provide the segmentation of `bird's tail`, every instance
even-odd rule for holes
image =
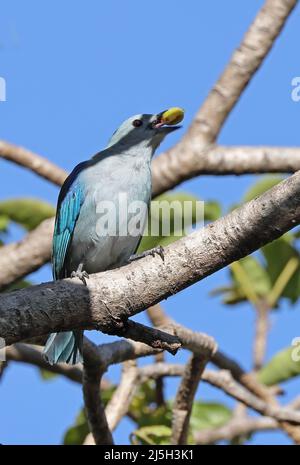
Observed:
[[[51,365],[64,362],[70,364],[74,364],[82,362],[82,351],[83,331],[76,331],[72,332],[68,332],[52,333],[49,337],[43,351],[43,356],[46,361]]]

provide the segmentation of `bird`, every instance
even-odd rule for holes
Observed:
[[[127,227],[133,215],[117,216],[118,231],[125,226],[126,234],[119,234],[114,230],[103,231],[104,227],[99,216],[99,206],[111,205],[117,208],[120,195],[125,195],[129,204],[136,201],[149,206],[151,199],[151,160],[157,148],[166,136],[179,128],[178,124],[183,118],[183,110],[177,107],[155,114],[139,114],[126,119],[112,135],[106,148],[89,159],[78,164],[64,182],[58,197],[52,249],[52,268],[54,280],[77,277],[86,285],[90,274],[96,273],[121,266],[138,257],[136,253],[142,236],[142,230],[137,234],[129,234]],[[50,334],[43,351],[43,357],[51,365],[63,362],[70,364],[76,364],[83,361],[82,351],[83,331],[76,330]],[[145,224],[148,213],[144,210],[140,219],[141,225]]]

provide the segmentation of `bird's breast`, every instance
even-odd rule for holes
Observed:
[[[146,222],[151,195],[151,178],[150,165],[138,162],[127,165],[123,163],[115,163],[113,169],[103,166],[99,172],[87,172],[83,181],[85,186],[85,198],[74,231],[70,253],[70,266],[72,271],[78,267],[79,263],[83,263],[85,270],[89,273],[99,272],[124,264],[137,248]]]

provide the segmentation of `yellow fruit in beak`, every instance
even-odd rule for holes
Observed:
[[[179,123],[183,120],[184,116],[184,110],[178,107],[173,107],[163,113],[161,118],[161,122],[167,125],[175,125]]]

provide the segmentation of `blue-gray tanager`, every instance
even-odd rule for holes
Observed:
[[[175,124],[183,119],[183,111],[176,107],[156,115],[144,114],[134,116],[126,120],[113,134],[107,147],[89,160],[77,165],[62,186],[58,200],[53,242],[52,262],[54,280],[77,276],[84,282],[88,274],[104,271],[125,264],[136,251],[141,238],[141,234],[118,235],[118,233],[104,234],[99,225],[99,206],[106,205],[107,201],[117,206],[120,194],[126,194],[128,204],[137,201],[149,205],[151,198],[151,159],[155,151],[166,135],[178,128]],[[44,357],[51,364],[62,362],[73,364],[82,361],[81,347],[83,335],[82,331],[51,333],[44,349]],[[124,227],[120,222],[124,221],[129,222],[131,217],[121,220],[124,216],[119,213],[117,227]],[[145,210],[140,222],[145,223],[147,215]]]

